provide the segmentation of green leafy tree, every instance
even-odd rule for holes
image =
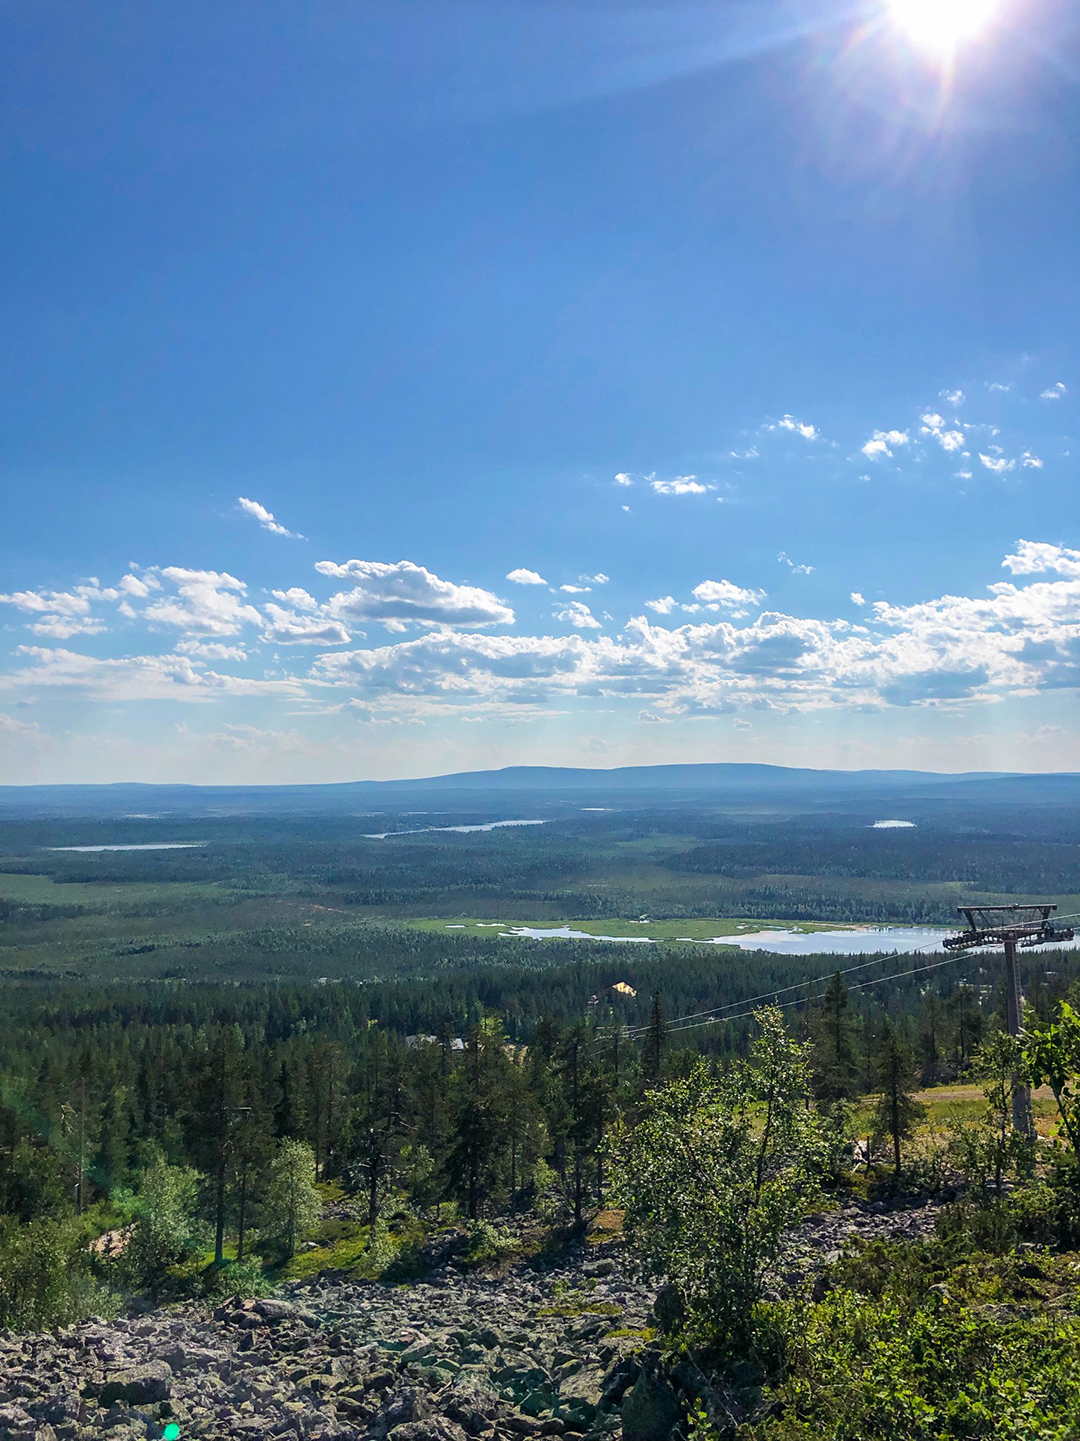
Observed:
[[[308,1143],[285,1138],[280,1144],[271,1164],[260,1210],[261,1228],[263,1234],[280,1245],[289,1258],[293,1257],[300,1234],[316,1225],[322,1213],[322,1200],[316,1184],[314,1154]]]
[[[1029,1174],[1034,1164],[1034,1146],[1031,1140],[1012,1126],[1013,1077],[1024,1065],[1022,1044],[1018,1038],[998,1031],[991,1034],[976,1051],[972,1063],[975,1073],[985,1081],[983,1091],[988,1104],[986,1115],[973,1122],[963,1122],[954,1127],[952,1149],[962,1169],[975,1188],[977,1197],[985,1196],[988,1185],[1000,1198],[1005,1178],[1013,1174]]]
[[[13,1217],[0,1217],[0,1327],[16,1330],[44,1328],[70,1324],[101,1308],[108,1298],[91,1278],[85,1237],[74,1222],[40,1218],[22,1226]]]
[[[1074,1158],[1080,1155],[1080,1016],[1067,1001],[1059,1003],[1056,1017],[1046,1024],[1032,1027],[1025,1032],[1022,1054],[1032,1082],[1035,1086],[1047,1084],[1053,1093],[1060,1120],[1058,1141],[1063,1136],[1071,1149]]]
[[[746,1059],[715,1075],[702,1059],[685,1076],[646,1094],[644,1114],[616,1151],[615,1197],[626,1207],[626,1228],[649,1268],[672,1282],[693,1325],[722,1343],[733,1346],[748,1339],[755,1309],[783,1230],[798,1218],[815,1192],[827,1144],[822,1119],[805,1105],[811,1089],[809,1046],[789,1038],[777,1009],[758,1011],[759,1032]]]
[[[198,1249],[201,1237],[196,1211],[201,1177],[195,1169],[169,1165],[159,1157],[144,1173],[136,1202],[137,1216],[124,1256],[124,1264],[129,1281],[155,1289],[160,1285],[168,1268],[186,1259]]]

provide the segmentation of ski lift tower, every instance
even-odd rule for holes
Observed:
[[[1049,902],[1024,905],[958,907],[958,912],[967,918],[967,929],[942,941],[946,951],[961,952],[989,945],[1001,945],[1005,948],[1007,1029],[1011,1036],[1019,1036],[1022,1022],[1022,995],[1016,958],[1017,949],[1065,942],[1073,939],[1074,932],[1071,928],[1055,927],[1051,917],[1057,906]],[[1014,1075],[1012,1085],[1012,1113],[1014,1129],[1029,1137],[1035,1137],[1030,1085],[1018,1075]]]

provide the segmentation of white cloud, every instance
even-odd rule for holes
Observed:
[[[1056,400],[1062,398],[1066,393],[1067,389],[1063,382],[1057,382],[1040,393],[1040,398],[1046,400]]]
[[[261,625],[261,617],[257,609],[242,599],[246,591],[246,584],[226,572],[194,570],[178,567],[165,567],[157,574],[175,587],[176,596],[163,596],[145,608],[141,615],[152,624],[172,626],[194,635],[227,636],[237,634],[245,624]]]
[[[552,612],[555,619],[576,629],[601,629],[601,623],[592,614],[588,606],[583,602],[571,601],[566,607]]]
[[[263,638],[270,642],[284,644],[309,644],[314,645],[347,643],[351,636],[340,621],[330,618],[322,610],[316,615],[301,613],[270,603],[264,607],[265,616]]]
[[[999,456],[994,456],[979,452],[979,459],[983,466],[992,472],[1000,474],[1013,470],[1016,461]]]
[[[697,481],[694,475],[675,477],[669,480],[650,479],[650,483],[654,493],[667,495],[706,494],[709,487]]]
[[[760,603],[765,597],[765,591],[742,588],[727,580],[705,581],[694,587],[692,594],[703,603],[730,609],[741,608],[735,612],[744,615],[746,607]]]
[[[5,713],[0,713],[0,733],[36,740],[40,738],[40,726],[35,722],[24,722]]]
[[[854,591],[851,603],[865,608],[857,619],[806,617],[759,609],[764,593],[723,580],[701,582],[689,607],[666,595],[653,600],[618,633],[607,633],[585,603],[570,600],[555,612],[565,634],[496,635],[477,632],[500,602],[486,592],[451,586],[417,567],[420,576],[372,562],[322,563],[322,572],[357,580],[367,618],[404,626],[422,606],[421,633],[380,646],[344,645],[350,629],[339,600],[352,601],[353,590],[322,605],[286,590],[258,610],[246,601],[241,581],[222,573],[168,568],[154,574],[148,613],[161,605],[179,613],[166,621],[188,630],[172,653],[104,659],[41,646],[23,647],[20,666],[0,680],[5,691],[27,697],[63,694],[109,702],[153,699],[208,702],[230,696],[326,703],[327,691],[341,707],[354,700],[381,717],[415,720],[444,714],[497,715],[549,714],[572,698],[633,702],[662,717],[732,713],[748,708],[801,711],[841,707],[958,706],[1042,690],[1080,688],[1080,551],[1045,541],[1020,541],[1002,564],[1017,579],[994,583],[978,596],[943,595],[913,604],[874,603]],[[322,652],[303,660],[287,649],[270,675],[225,674],[226,662],[245,662],[245,648],[231,634],[249,624],[257,636],[287,646],[308,643]],[[28,614],[36,619],[57,616],[50,593],[31,591]],[[86,619],[77,602],[95,602],[71,589],[73,620]],[[452,607],[468,618],[455,626],[444,619]]]
[[[1017,551],[1004,557],[1002,565],[1014,574],[1032,574],[1052,572],[1071,578],[1080,579],[1080,551],[1049,543],[1020,540],[1017,544]]]
[[[609,583],[610,577],[600,571],[593,576],[583,575],[578,578],[582,581],[594,585],[601,586]]]
[[[175,650],[181,654],[207,660],[240,662],[247,659],[248,655],[244,646],[197,640],[185,640],[177,643]]]
[[[933,437],[946,452],[954,452],[962,449],[966,440],[961,430],[947,428],[944,418],[937,413],[928,413],[921,416],[922,425],[921,434]]]
[[[592,587],[572,584],[568,583],[558,587],[558,590],[563,593],[574,594],[581,594],[590,592]]]
[[[56,639],[67,639],[77,635],[98,634],[107,628],[102,620],[92,615],[92,604],[97,601],[117,601],[121,592],[112,588],[101,588],[95,579],[89,583],[78,585],[69,591],[29,590],[0,595],[0,602],[14,606],[26,615],[35,617],[28,628],[36,634]]]
[[[279,601],[295,610],[308,611],[316,611],[319,607],[319,603],[307,590],[301,587],[292,587],[287,590],[273,590],[272,595]]]
[[[208,702],[226,696],[256,696],[303,697],[308,686],[298,679],[247,678],[225,675],[204,668],[198,658],[184,654],[144,655],[102,660],[62,649],[27,646],[19,648],[31,663],[0,678],[0,688],[12,691],[30,691],[48,694],[62,690],[103,702],[162,700],[188,702]]]
[[[517,568],[508,573],[505,578],[513,583],[521,585],[534,585],[547,586],[547,581],[535,571],[524,568]]]
[[[631,486],[633,482],[630,474],[624,472],[616,474],[614,481],[617,485],[625,487]]]
[[[786,413],[777,423],[777,427],[797,434],[808,440],[820,439],[820,432],[815,425],[798,420]]]
[[[777,557],[778,563],[786,564],[791,569],[794,574],[810,575],[816,568],[808,564],[797,564],[790,559],[785,552],[781,551]]]
[[[1039,469],[1043,468],[1043,463],[1042,459],[1025,450],[1021,455],[1021,464],[1023,468],[1028,468]]]
[[[137,598],[147,598],[152,591],[160,589],[160,582],[151,574],[142,577],[129,573],[124,575],[119,583],[118,589],[129,596]]]
[[[966,398],[964,392],[960,389],[946,390],[939,391],[939,397],[944,400],[955,409],[963,403]]]
[[[237,503],[239,509],[246,514],[257,520],[263,528],[275,534],[287,537],[303,539],[299,534],[290,531],[276,520],[273,514],[259,502],[239,496]]]
[[[871,439],[866,442],[861,448],[863,453],[869,458],[877,458],[883,455],[892,457],[894,447],[898,447],[909,443],[909,437],[907,432],[893,429],[887,431],[875,430]]]
[[[407,561],[388,563],[353,559],[343,564],[327,561],[317,562],[315,568],[322,575],[356,580],[355,588],[332,597],[326,608],[330,615],[345,622],[379,621],[389,629],[402,629],[407,622],[423,625],[487,626],[514,623],[514,612],[494,594],[478,587],[458,585],[441,579],[423,567]]]
[[[1013,389],[1013,383],[991,382],[987,384],[987,390],[991,393],[1007,393]]]

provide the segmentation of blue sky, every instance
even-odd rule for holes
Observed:
[[[407,3],[73,4],[15,0],[0,20],[14,76],[4,93],[4,506],[0,697],[7,781],[303,781],[427,774],[515,762],[600,765],[675,760],[760,760],[803,765],[1080,769],[1080,510],[1076,504],[1080,37],[1076,13],[1046,0],[1000,0],[983,30],[951,51],[924,44],[904,25],[916,0],[863,4]]]

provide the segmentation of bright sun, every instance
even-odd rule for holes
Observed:
[[[999,0],[889,0],[889,7],[895,23],[921,46],[941,52],[952,52],[963,42],[977,36],[990,22],[999,8]]]

